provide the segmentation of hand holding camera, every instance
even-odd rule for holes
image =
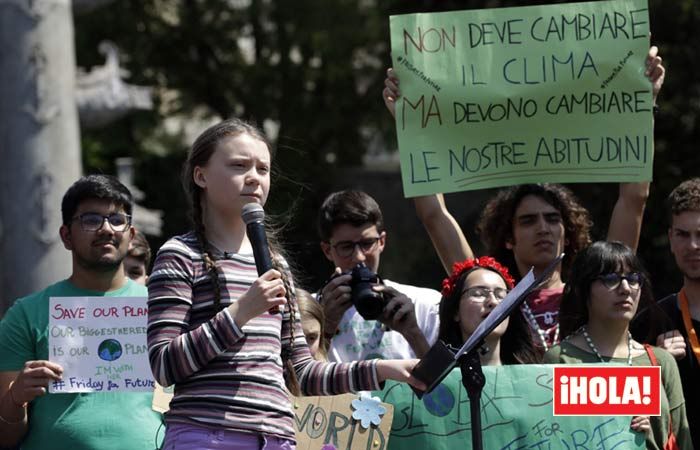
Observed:
[[[345,312],[349,307],[354,305],[362,317],[366,320],[376,320],[380,319],[386,303],[381,292],[374,291],[373,287],[381,281],[377,275],[363,263],[359,263],[351,271],[341,272],[339,267],[322,289],[321,294],[327,321],[329,330],[334,330]]]
[[[346,310],[352,305],[365,320],[378,320],[390,328],[402,334],[414,351],[419,357],[430,349],[427,341],[417,324],[414,303],[410,298],[393,288],[385,285],[375,273],[363,263],[359,263],[350,271],[341,273],[339,268],[322,289],[322,302],[327,315],[328,330],[335,330]]]
[[[349,298],[351,303],[365,320],[378,320],[385,324],[389,327],[404,334],[405,331],[412,331],[417,328],[414,305],[410,298],[391,287],[384,285],[380,277],[363,263],[358,263],[351,271],[342,273],[336,268],[336,272],[326,284],[322,290],[323,302],[339,304],[345,303],[345,299]],[[347,308],[347,306],[342,312],[338,321]]]
[[[384,285],[373,286],[375,291],[383,294],[385,301],[385,306],[379,320],[391,329],[404,334],[418,330],[415,312],[415,306],[412,300],[404,294],[391,287]]]
[[[349,272],[342,273],[340,268],[336,268],[335,272],[331,278],[323,287],[320,293],[320,302],[324,309],[325,323],[326,334],[332,336],[335,332],[345,312],[352,306],[350,282],[351,276]]]
[[[386,304],[381,317],[379,320],[391,329],[398,332],[404,337],[418,358],[422,357],[431,348],[417,322],[414,303],[409,297],[393,288],[385,285],[374,286],[374,290],[383,294]]]

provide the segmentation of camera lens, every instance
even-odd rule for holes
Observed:
[[[351,296],[352,302],[360,315],[366,320],[377,320],[382,314],[385,304],[384,298],[382,294],[373,290],[372,286],[378,283],[379,279],[377,275],[362,262],[353,268],[351,283],[352,292]]]

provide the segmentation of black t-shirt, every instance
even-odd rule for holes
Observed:
[[[657,302],[660,309],[659,314],[653,314],[648,307],[637,314],[631,325],[631,331],[635,340],[648,343],[656,346],[656,336],[662,333],[676,329],[683,335],[686,343],[686,356],[680,360],[676,359],[682,382],[688,420],[694,445],[697,447],[700,443],[700,366],[689,342],[681,311],[678,304],[677,294],[672,294]],[[700,321],[692,319],[696,332],[700,333]],[[653,337],[647,335],[651,333]]]

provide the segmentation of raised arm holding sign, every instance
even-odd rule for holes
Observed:
[[[532,266],[536,273],[544,269],[558,253],[564,251],[568,255],[563,268],[559,267],[546,285],[522,306],[537,343],[544,350],[558,341],[557,313],[563,285],[561,274],[571,257],[590,243],[589,231],[591,224],[588,214],[567,188],[557,185],[522,185],[501,191],[484,209],[478,228],[488,253],[507,265],[512,273],[522,275]],[[418,139],[438,145],[447,137],[468,140],[496,132],[503,136],[520,134],[525,123],[516,121],[493,121],[487,130],[481,122],[456,130],[447,122],[440,126],[405,122],[407,100],[401,95],[397,74],[389,68],[383,96],[388,109],[394,115],[397,102],[403,109],[397,123],[400,151],[406,154],[404,144],[411,148],[419,141],[401,138],[412,131]],[[447,209],[441,193],[415,197],[416,212],[426,228],[447,271],[454,262],[472,256],[471,249],[458,225]],[[623,183],[611,218],[608,239],[623,241],[633,248],[637,246],[649,184],[643,181],[635,183]],[[646,75],[651,82],[651,103],[655,104],[665,73],[656,47],[651,47],[647,53],[645,70],[626,62],[624,70]],[[527,125],[533,133],[545,133],[551,130],[572,130],[566,124],[571,118],[562,114],[539,119],[533,115]],[[616,127],[626,123],[651,133],[651,110],[632,114],[637,120],[623,120],[623,114],[608,118]],[[475,60],[497,61],[508,45],[504,42],[496,43],[489,41],[495,36],[482,31],[481,41],[475,43],[488,47],[492,53],[489,57]],[[460,95],[483,99],[488,93],[498,98],[494,87],[484,83],[459,91]],[[542,84],[555,88],[564,81],[551,79],[545,83],[525,83],[519,86],[523,97],[542,93]],[[401,77],[404,97],[408,89],[413,97],[420,90],[415,79],[416,74],[403,68]],[[476,12],[464,20],[469,24],[486,14],[498,15],[498,11],[505,17],[513,13],[508,9]],[[625,79],[614,77],[619,90],[630,90],[638,82],[636,74]],[[597,117],[585,115],[579,118],[582,129],[598,129]],[[583,76],[579,79],[566,81],[566,90],[585,89],[586,83]],[[395,56],[412,47],[397,44],[405,41],[406,35],[394,35]],[[544,7],[528,19],[541,24],[539,17],[560,17]],[[619,34],[611,39],[624,39],[629,43],[642,39],[640,33]],[[564,11],[585,11],[591,4],[568,4]],[[609,8],[633,8],[632,2],[621,7],[620,2],[597,2]],[[456,44],[452,53],[471,52],[475,47],[463,48]],[[437,57],[426,53],[421,60],[427,71],[431,58]],[[568,177],[569,181],[599,181],[598,177],[584,178]],[[495,69],[474,63],[474,70],[484,70],[496,73]],[[551,172],[541,171],[542,181],[552,181]],[[581,40],[573,38],[571,47],[580,50]],[[507,184],[524,180],[515,175],[508,178]],[[403,171],[404,187],[413,172]],[[491,30],[494,22],[489,22],[481,30]],[[528,43],[528,51],[539,48],[536,44]],[[502,173],[511,173],[507,167],[500,167]],[[507,22],[510,29],[520,22]],[[596,88],[605,89],[610,86],[609,82]],[[421,189],[437,184],[423,183]],[[431,129],[443,137],[433,136]],[[529,7],[521,11],[534,12]],[[523,50],[526,43],[518,43]],[[647,115],[650,123],[644,125]]]
[[[417,214],[431,238],[445,269],[448,273],[452,264],[465,258],[473,257],[473,253],[463,233],[447,208],[442,194],[431,194],[414,198]],[[649,182],[620,183],[620,193],[612,214],[609,228],[608,239],[624,242],[632,248],[637,248],[641,227],[641,222],[649,189]],[[655,105],[665,77],[665,69],[658,54],[658,48],[652,45],[647,56],[645,72],[652,84],[653,101]],[[391,114],[395,115],[395,103],[401,95],[399,88],[399,79],[391,68],[387,72],[383,94],[384,102]]]

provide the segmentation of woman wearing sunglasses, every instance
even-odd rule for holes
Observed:
[[[647,449],[664,449],[672,430],[680,449],[692,449],[679,373],[673,357],[667,351],[657,348],[650,348],[651,356],[643,345],[633,340],[629,328],[630,322],[640,307],[654,307],[652,289],[642,264],[633,252],[621,242],[600,242],[593,244],[578,254],[572,265],[570,275],[564,291],[559,315],[561,332],[565,339],[546,353],[544,359],[546,363],[564,363],[568,364],[610,362],[629,365],[647,366],[653,365],[652,358],[661,366],[662,387],[661,392],[661,415],[656,417],[638,416],[632,419],[631,426],[635,431],[645,432]]]

